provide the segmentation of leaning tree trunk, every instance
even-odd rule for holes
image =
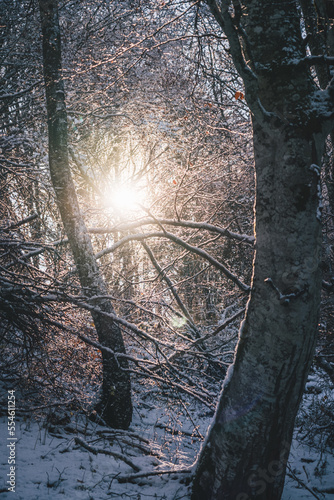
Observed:
[[[242,324],[234,363],[228,373],[214,419],[199,457],[192,490],[192,500],[279,500],[282,494],[287,460],[289,453],[296,415],[314,353],[321,288],[320,261],[321,256],[320,165],[326,134],[331,126],[320,117],[321,111],[311,107],[319,96],[306,63],[295,62],[306,57],[300,31],[300,19],[294,2],[247,1],[242,2],[241,20],[243,30],[236,26],[238,12],[231,18],[228,2],[209,1],[212,12],[227,34],[236,66],[244,80],[247,100],[253,114],[253,128],[256,178],[256,245],[251,292],[245,319]],[[325,109],[330,111],[330,99],[324,95],[323,104]],[[239,45],[241,35],[244,39],[243,51]],[[247,67],[244,57],[250,61],[251,68]]]
[[[61,50],[60,33],[57,0],[39,0],[43,40],[43,60],[48,122],[49,144],[49,164],[52,181],[65,230],[73,253],[77,271],[83,291],[88,296],[107,295],[107,290],[95,259],[90,238],[80,211],[74,185],[69,168],[68,153],[67,120],[64,89],[61,71]],[[103,371],[102,398],[98,408],[103,412],[103,417],[108,424],[117,428],[128,428],[132,418],[131,387],[126,358],[122,357],[117,358],[102,351]],[[97,312],[91,312],[99,341],[104,346],[117,353],[124,354],[125,350],[123,340],[119,326],[108,317]],[[114,313],[112,306],[109,300],[102,300],[96,304],[105,313]]]

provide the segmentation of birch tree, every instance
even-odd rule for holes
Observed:
[[[107,289],[96,262],[90,238],[81,213],[69,167],[68,152],[67,119],[64,89],[61,67],[61,47],[57,0],[39,0],[43,41],[43,61],[48,121],[49,145],[49,164],[51,177],[64,227],[73,253],[77,271],[84,293],[88,296],[97,298],[96,302],[101,311],[108,313],[113,313],[113,309],[109,300],[102,299],[98,301],[98,297],[107,295]],[[132,418],[131,387],[129,375],[127,371],[128,364],[125,355],[125,348],[119,326],[109,318],[93,310],[92,316],[100,343],[111,351],[103,350],[103,376],[102,397],[99,408],[106,422],[113,427],[122,428],[128,428]]]
[[[198,461],[192,493],[192,500],[225,499],[280,499],[283,490],[285,471],[296,416],[315,348],[321,283],[320,265],[321,251],[321,206],[320,165],[326,139],[333,128],[334,116],[333,105],[334,89],[331,68],[334,59],[325,51],[309,56],[308,41],[302,31],[303,21],[298,2],[239,1],[232,2],[208,0],[209,9],[228,38],[234,63],[244,83],[246,99],[252,115],[256,179],[255,225],[256,245],[251,291],[245,318],[241,326],[234,362],[227,375],[214,419]],[[328,70],[328,85],[322,90],[311,70],[315,63]],[[331,22],[327,22],[326,30],[332,30]],[[331,2],[322,2],[325,7]]]

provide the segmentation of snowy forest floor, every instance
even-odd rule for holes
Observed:
[[[212,417],[212,412],[204,410],[196,401],[166,397],[154,391],[138,392],[134,397],[135,408],[133,422],[129,431],[117,431],[92,422],[83,414],[51,408],[41,416],[20,413],[20,398],[17,394],[16,406],[17,410],[15,436],[15,493],[7,491],[9,469],[8,458],[10,451],[8,444],[7,415],[4,402],[7,395],[2,388],[0,427],[1,444],[0,481],[0,498],[33,500],[38,499],[65,499],[100,500],[116,498],[142,500],[157,499],[174,500],[189,499],[191,470]],[[310,374],[297,422],[296,430],[290,455],[283,500],[312,499],[334,499],[334,474],[333,439],[334,389],[326,375],[314,369]]]

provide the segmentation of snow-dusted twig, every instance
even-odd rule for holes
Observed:
[[[304,481],[303,481],[299,478],[297,476],[293,471],[289,465],[287,466],[288,470],[288,476],[297,481],[300,486],[301,486],[311,493],[317,500],[321,500],[319,496],[309,487],[306,485]]]
[[[106,428],[108,429],[100,429],[95,432],[99,435],[106,436],[104,437],[119,435],[124,436],[128,438],[136,439],[147,444],[150,444],[150,441],[137,433],[128,430],[116,429]]]
[[[213,15],[227,37],[229,42],[231,55],[235,66],[239,74],[242,78],[245,86],[246,99],[251,111],[256,117],[257,121],[265,127],[270,122],[276,122],[278,125],[281,121],[277,114],[267,111],[261,102],[257,75],[254,70],[259,68],[255,61],[246,60],[245,53],[240,40],[240,34],[243,38],[243,45],[248,45],[248,43],[243,30],[236,26],[230,12],[230,2],[227,1],[207,0],[207,3]],[[249,57],[249,49],[248,54]]]
[[[140,471],[140,467],[139,467],[135,464],[125,455],[111,450],[107,450],[103,448],[97,448],[92,446],[81,438],[79,437],[75,437],[75,442],[84,448],[88,451],[96,455],[100,453],[101,454],[109,455],[117,459],[121,460],[131,467],[134,471],[138,472]]]
[[[5,232],[6,232],[19,227],[22,225],[26,224],[38,218],[38,214],[37,213],[33,213],[33,214],[17,222],[13,223],[6,227],[1,230]]]
[[[194,321],[185,305],[181,299],[174,286],[172,282],[165,271],[161,267],[157,261],[152,251],[145,241],[142,241],[141,243],[158,273],[165,281],[174,297],[182,312],[187,319],[190,325],[192,330],[197,338],[200,338],[200,333],[196,327]]]
[[[102,430],[97,430],[96,434],[100,436],[104,439],[114,439],[121,440],[122,443],[138,449],[147,455],[151,455],[160,458],[161,455],[150,448],[151,443],[148,439],[144,438],[138,434],[130,431],[114,429]]]
[[[129,223],[122,223],[112,227],[102,228],[89,228],[89,232],[92,234],[103,234],[130,230],[139,227],[147,225],[160,225],[160,224],[172,226],[208,230],[206,231],[217,233],[223,236],[243,242],[253,246],[255,241],[255,237],[245,234],[241,234],[233,232],[226,228],[224,228],[205,222],[198,222],[186,220],[179,220],[159,218],[145,218]]]
[[[164,232],[141,233],[128,235],[123,238],[111,246],[104,249],[95,255],[96,259],[99,259],[103,256],[113,252],[118,248],[130,241],[144,241],[149,238],[167,238],[169,239],[178,245],[208,261],[212,265],[221,272],[244,292],[249,293],[251,287],[245,284],[223,264],[215,259],[213,256],[201,248],[191,245],[187,242],[173,234],[165,231]]]
[[[183,435],[190,437],[193,439],[197,437],[198,439],[202,440],[204,439],[203,435],[199,432],[197,427],[195,425],[193,421],[194,429],[197,434],[197,436],[194,435],[194,432],[187,431],[180,429],[177,430],[177,433]],[[173,435],[175,433],[173,429],[169,426],[160,422],[157,422],[154,427],[159,428],[160,428]],[[189,412],[187,412],[188,414],[189,416]]]
[[[320,355],[316,355],[314,359],[315,363],[323,370],[325,371],[330,378],[333,384],[334,382],[334,366],[326,360]]]
[[[192,468],[187,468],[185,469],[178,469],[166,470],[150,471],[129,475],[123,475],[115,476],[115,480],[116,478],[119,483],[124,483],[128,482],[145,477],[160,475],[169,474],[189,474],[193,473]]]
[[[334,57],[332,56],[320,55],[310,55],[312,56],[307,56],[303,58],[290,60],[287,64],[287,66],[297,66],[305,64],[312,65],[317,64],[329,64],[333,65],[334,63]]]
[[[30,92],[31,90],[42,83],[43,81],[44,80],[40,79],[38,80],[26,88],[18,92],[16,92],[8,94],[4,94],[0,95],[0,100],[12,100],[22,96],[23,95]]]
[[[152,373],[151,371],[145,370],[143,366],[141,371],[137,371],[129,369],[128,371],[137,375],[141,376],[145,376],[148,378],[153,379],[164,384],[168,383],[169,386],[181,391],[191,396],[199,401],[210,409],[214,409],[216,405],[212,402],[206,400],[202,397],[204,392],[208,393],[209,392],[204,390],[202,386],[201,393],[193,389],[185,384],[174,382],[173,380],[164,378]],[[210,397],[211,395],[214,400],[214,394],[209,394]]]
[[[215,336],[223,330],[230,324],[240,317],[245,312],[245,308],[243,308],[236,312],[236,313],[226,320],[214,330],[214,331],[207,334],[205,336],[198,340],[194,341],[192,345],[196,344],[198,341],[203,340],[214,337]]]

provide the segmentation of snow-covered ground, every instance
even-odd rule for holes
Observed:
[[[15,442],[8,436],[7,415],[0,417],[1,455],[0,499],[71,499],[94,500],[118,498],[139,500],[159,499],[172,500],[189,499],[189,482],[191,469],[212,416],[192,402],[177,405],[173,400],[152,397],[136,403],[133,422],[130,431],[115,431],[92,422],[82,414],[65,415],[52,412],[41,420],[16,415]],[[319,446],[308,446],[310,429],[306,427],[307,415],[322,410],[318,403],[324,400],[327,406],[334,389],[328,386],[316,389],[318,382],[316,375],[311,375],[300,414],[299,425],[290,454],[288,475],[282,500],[314,499],[334,499],[334,457],[318,438]],[[15,458],[15,493],[6,490],[9,471],[8,456]],[[17,400],[17,410],[21,403]]]
[[[21,418],[17,418],[16,471],[16,494],[3,492],[1,498],[36,499],[52,498],[91,499],[128,498],[143,499],[176,499],[187,498],[189,492],[184,480],[190,475],[186,473],[154,475],[131,480],[130,476],[156,471],[158,466],[160,470],[186,469],[190,466],[199,447],[199,438],[191,438],[194,426],[184,424],[178,435],[173,434],[176,424],[173,420],[178,417],[171,410],[169,418],[166,412],[167,408],[157,409],[146,404],[134,413],[134,421],[129,432],[117,431],[113,432],[108,428],[95,424],[82,415],[72,418],[69,425],[56,426],[51,423],[34,421],[30,418],[25,421]],[[7,462],[8,451],[6,450],[7,418],[2,416],[0,425],[2,438],[1,461],[1,476],[0,491],[6,488],[6,475],[10,471]],[[107,453],[113,451],[125,457],[128,461],[103,453],[95,453],[99,449]],[[92,447],[90,451],[83,447],[87,444]]]

